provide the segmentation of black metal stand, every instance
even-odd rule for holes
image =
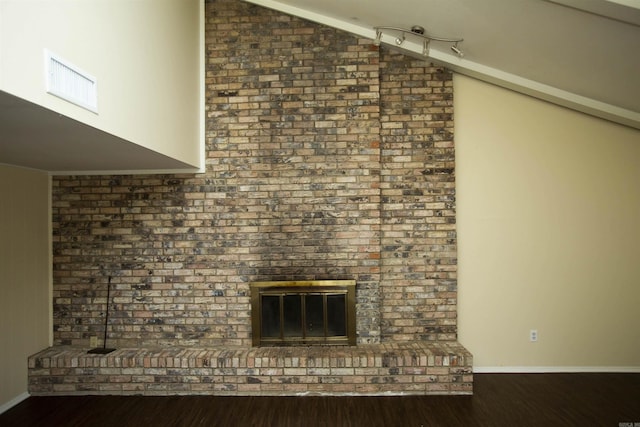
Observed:
[[[104,332],[103,347],[97,347],[90,350],[86,353],[93,354],[107,354],[115,351],[115,348],[106,348],[107,340],[107,329],[109,313],[110,291],[111,280],[111,276],[109,276],[108,279],[107,297],[106,306],[106,312],[104,326]]]

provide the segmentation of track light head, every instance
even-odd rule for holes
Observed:
[[[401,36],[396,38],[395,41],[396,45],[400,46],[401,45],[403,44],[406,38],[404,33],[403,32]]]
[[[426,57],[429,56],[430,46],[430,39],[425,39],[423,43],[423,50],[422,54]]]
[[[460,57],[462,57],[464,56],[464,52],[458,47],[458,42],[455,43],[455,44],[451,46],[451,50],[457,55]]]
[[[382,37],[382,31],[380,30],[376,30],[376,36],[373,42],[374,45],[376,46],[380,46]]]

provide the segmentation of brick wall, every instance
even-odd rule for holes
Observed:
[[[53,178],[54,343],[88,346],[90,335],[101,336],[108,276],[113,278],[109,336],[110,344],[117,347],[250,345],[249,281],[276,280],[356,279],[358,343],[417,340],[456,340],[456,258],[452,82],[450,72],[429,64],[373,47],[371,41],[253,5],[235,1],[207,1],[206,115],[207,172],[195,175],[77,176]]]
[[[455,158],[453,138],[453,98],[452,75],[447,70],[422,61],[416,61],[399,54],[383,53],[380,66],[381,94],[381,196],[381,283],[382,338],[399,341],[416,340],[456,340],[457,260],[455,214]]]

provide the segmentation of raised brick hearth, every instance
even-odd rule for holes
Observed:
[[[30,390],[31,395],[71,394],[136,394],[153,395],[186,394],[240,395],[353,394],[375,395],[384,394],[470,394],[472,390],[472,359],[470,354],[456,342],[447,343],[375,344],[352,347],[319,346],[311,347],[294,347],[230,348],[211,350],[195,348],[147,349],[119,349],[105,356],[88,354],[85,349],[61,347],[50,348],[29,358]]]

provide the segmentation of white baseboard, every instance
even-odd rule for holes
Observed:
[[[473,373],[640,373],[640,366],[554,366],[474,366]]]
[[[5,412],[13,407],[17,405],[26,399],[30,396],[28,392],[25,392],[5,403],[1,405],[0,406],[0,414],[1,414]]]

